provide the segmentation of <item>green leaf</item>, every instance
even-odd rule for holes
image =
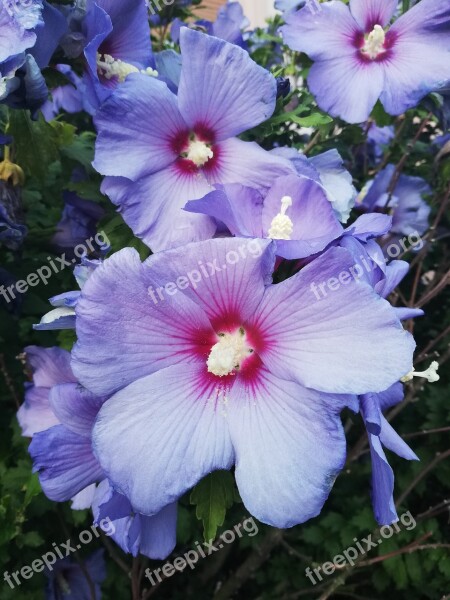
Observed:
[[[206,541],[213,540],[216,536],[218,527],[222,526],[224,522],[227,510],[232,506],[234,499],[234,479],[232,473],[225,471],[217,471],[212,473],[202,480],[192,491],[190,500],[192,504],[196,505],[196,514],[198,519],[203,521],[204,533],[204,537]]]
[[[371,116],[376,122],[377,126],[381,127],[391,125],[394,119],[389,115],[385,111],[383,106],[379,100],[375,106],[372,112]]]
[[[10,112],[10,119],[8,132],[14,137],[15,146],[15,161],[24,171],[26,175],[35,177],[42,182],[45,182],[51,164],[57,161],[59,157],[58,144],[58,139],[60,131],[45,121],[41,113],[37,121],[32,121],[27,110],[14,110]]]
[[[298,124],[305,127],[317,127],[331,123],[333,120],[330,116],[322,113],[317,112],[312,114],[305,117],[300,117],[296,116],[292,117],[293,121]]]

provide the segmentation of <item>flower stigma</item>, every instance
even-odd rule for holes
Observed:
[[[207,362],[208,372],[220,377],[223,377],[231,374],[235,371],[239,370],[244,360],[248,358],[254,351],[248,344],[244,329],[241,328],[232,333],[218,333],[219,340],[211,349]]]
[[[159,72],[149,67],[145,69],[139,69],[135,66],[118,59],[113,58],[110,54],[103,54],[97,53],[97,65],[99,73],[104,77],[109,80],[116,77],[120,83],[124,82],[127,76],[133,73],[141,73],[150,76],[157,77]]]
[[[429,383],[434,383],[440,380],[440,377],[438,373],[439,364],[437,361],[433,361],[430,366],[426,371],[419,372],[414,369],[400,380],[402,383],[406,383],[412,381],[414,377],[422,377],[428,380]]]
[[[386,51],[384,47],[385,39],[385,32],[382,27],[378,24],[376,24],[373,29],[368,35],[365,39],[365,43],[361,50],[362,53],[372,60],[376,59],[379,55],[384,53]]]
[[[294,225],[290,217],[286,215],[288,208],[292,206],[293,202],[291,196],[284,196],[281,201],[281,211],[273,218],[268,234],[269,238],[281,240],[290,240],[293,232]]]
[[[185,156],[188,160],[192,162],[198,167],[203,167],[208,161],[214,157],[214,153],[210,147],[207,143],[195,137],[190,140]]]

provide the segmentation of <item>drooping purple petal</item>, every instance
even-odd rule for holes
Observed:
[[[102,470],[92,452],[91,440],[74,433],[62,425],[57,425],[47,430],[35,434],[29,447],[29,451],[33,461],[33,472],[38,472],[41,485],[46,496],[54,501],[61,502],[69,500],[85,488],[104,478]]]

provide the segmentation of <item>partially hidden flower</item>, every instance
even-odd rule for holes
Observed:
[[[70,558],[65,558],[56,562],[53,566],[51,570],[44,571],[48,579],[45,592],[46,600],[59,600],[63,598],[69,600],[101,600],[101,585],[106,578],[106,564],[104,558],[104,550],[98,550],[85,560],[83,566],[76,561]],[[93,598],[90,582],[93,584],[95,596]],[[89,580],[85,577],[87,572]]]
[[[86,62],[86,69],[85,81],[89,102],[96,108],[108,98],[114,88],[121,83],[132,73],[144,72],[151,76],[157,75],[153,68],[154,64],[150,39],[150,31],[145,0],[88,0],[82,30],[86,44],[84,51]]]
[[[267,238],[277,240],[277,255],[286,259],[301,259],[319,253],[331,242],[342,235],[343,227],[339,222],[327,197],[325,189],[316,180],[292,174],[277,179],[265,196],[256,190],[236,184],[232,184],[210,194],[200,200],[188,202],[185,209],[197,213],[206,214],[225,224],[232,234],[241,237]]]
[[[431,189],[429,185],[423,178],[401,174],[392,191],[390,188],[395,176],[396,166],[390,164],[377,174],[374,180],[368,182],[358,197],[357,208],[367,211],[385,210],[391,212],[393,219],[391,233],[398,235],[422,235],[428,230],[431,207],[423,198],[431,193]]]
[[[106,479],[104,473],[93,452],[92,445],[92,429],[99,410],[105,400],[85,390],[79,385],[70,368],[70,353],[59,348],[28,347],[25,355],[29,365],[33,370],[33,384],[28,384],[24,405],[19,409],[18,418],[24,436],[33,437],[29,449],[33,462],[33,470],[38,473],[43,492],[53,501],[62,502],[72,499],[72,509],[77,510],[93,508],[95,523],[102,527],[106,520],[112,531],[107,531],[123,550],[136,556],[139,552],[153,558],[165,558],[175,547],[177,510],[176,503],[166,507],[158,514],[152,517],[136,514],[128,499],[113,490]]]

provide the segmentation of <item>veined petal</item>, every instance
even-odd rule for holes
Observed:
[[[78,341],[72,353],[74,371],[81,383],[92,392],[100,396],[106,396],[155,371],[175,363],[196,361],[205,351],[212,332],[210,323],[203,310],[179,290],[176,295],[166,294],[161,298],[157,291],[162,282],[147,264],[142,264],[139,255],[135,250],[129,248],[118,252],[97,268],[83,288],[81,298],[77,306],[77,331]]]
[[[67,501],[88,486],[104,478],[102,470],[92,452],[91,440],[74,433],[62,425],[58,425],[43,432],[36,433],[29,447],[29,451],[33,461],[33,471],[38,472],[41,485],[45,494],[52,500],[59,502]]]
[[[176,500],[207,474],[214,470],[231,468],[234,458],[226,416],[227,391],[218,386],[216,379],[207,377],[205,364],[191,365],[176,365],[139,380],[114,396],[102,407],[94,431],[94,445],[95,451],[108,476],[119,491],[127,496],[135,509],[143,514],[154,515],[170,503]]]
[[[211,238],[216,230],[216,224],[212,219],[202,215],[196,215],[182,210],[188,201],[202,198],[213,190],[200,172],[186,172],[178,168],[178,163],[174,163],[170,166],[156,173],[146,176],[134,183],[124,178],[106,177],[101,188],[119,208],[125,220],[135,235],[143,240],[154,253],[191,242]]]
[[[415,344],[411,335],[404,330],[390,305],[373,291],[369,285],[351,275],[354,262],[350,253],[342,248],[332,248],[303,268],[299,273],[280,284],[270,287],[255,315],[253,326],[259,331],[264,342],[259,353],[264,364],[275,374],[281,377],[298,381],[307,387],[325,392],[347,394],[361,394],[385,390],[411,370]]]
[[[96,0],[97,5],[101,7],[108,14],[111,19],[113,27],[112,31],[106,42],[106,48],[101,48],[107,53],[114,57],[133,64],[138,64],[144,67],[149,66],[152,56],[150,37],[150,28],[148,22],[148,14],[145,3],[141,0],[122,0],[118,2],[114,0]]]
[[[383,65],[374,61],[370,62],[361,62],[356,55],[356,49],[353,54],[339,57],[324,61],[315,62],[311,68],[308,77],[308,83],[310,90],[315,97],[320,108],[335,117],[339,117],[350,123],[360,123],[367,120],[384,88],[385,75]]]
[[[97,397],[77,384],[69,383],[55,386],[50,390],[49,397],[50,406],[62,425],[74,433],[87,438],[91,437],[93,426],[99,410],[104,400]]]
[[[368,32],[372,31],[373,27],[377,24],[384,28],[387,24],[388,25],[394,14],[398,4],[397,0],[350,0],[350,10],[354,18],[363,31]]]
[[[101,174],[119,177],[125,177],[134,181],[146,175],[160,171],[175,161],[178,154],[173,147],[179,135],[186,133],[187,127],[179,113],[176,96],[169,90],[166,84],[154,78],[141,74],[131,74],[115,91],[96,113],[95,122],[98,132],[94,166]]]
[[[274,246],[269,240],[234,238],[221,238],[187,246],[151,256],[145,263],[161,284],[178,281],[180,276],[189,277],[189,283],[183,289],[183,293],[201,307],[213,324],[217,321],[225,321],[231,325],[239,325],[252,317],[262,299],[267,285],[271,282],[275,259]]]
[[[276,101],[276,83],[274,78],[268,71],[256,64],[245,50],[223,40],[183,27],[180,33],[180,42],[183,60],[178,96],[181,113],[191,128],[199,126],[212,132],[216,141],[234,136],[263,122],[273,114]]]
[[[312,60],[326,60],[353,55],[355,51],[354,40],[361,30],[347,7],[339,0],[333,0],[322,4],[317,4],[316,9],[306,5],[301,11],[289,13],[285,17],[286,25],[281,28],[284,41],[291,49],[308,54]]]
[[[254,142],[245,142],[236,138],[231,138],[219,143],[216,147],[217,157],[212,167],[204,169],[205,176],[211,184],[238,184],[257,189],[269,189],[276,178],[285,175],[295,173],[294,167],[290,161],[265,150]]]
[[[257,381],[248,386],[238,380],[232,389],[227,419],[229,423],[231,437],[236,454],[236,481],[245,506],[258,520],[276,527],[290,527],[303,522],[319,514],[337,475],[345,463],[345,437],[339,416],[342,404],[338,397],[325,395],[305,388],[293,382],[281,380],[264,369],[260,373]]]

